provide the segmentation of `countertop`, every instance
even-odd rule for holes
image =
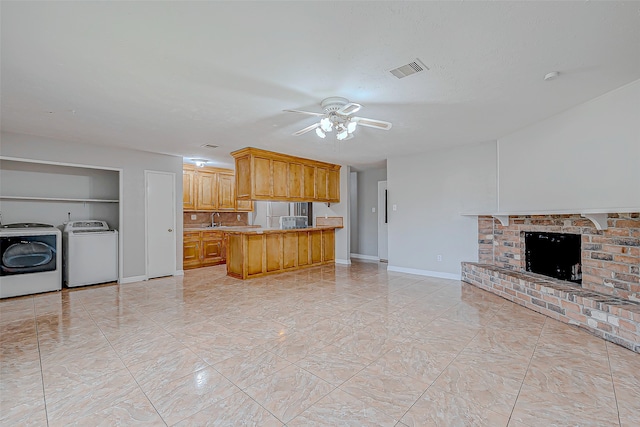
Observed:
[[[209,231],[220,231],[224,232],[233,231],[243,230],[260,229],[260,226],[220,226],[216,227],[184,227],[183,232]]]
[[[194,227],[184,228],[183,232],[215,231],[236,234],[253,234],[276,233],[281,233],[303,231],[312,231],[342,228],[338,226],[320,226],[285,230],[278,228],[264,228],[257,226],[223,226],[219,227],[208,228],[202,227]]]
[[[304,231],[310,231],[329,230],[338,228],[342,227],[330,226],[315,226],[317,227],[312,227],[292,229],[266,228],[250,228],[244,227],[240,229],[226,230],[230,234],[248,234],[252,235],[261,234],[267,234],[288,233]]]

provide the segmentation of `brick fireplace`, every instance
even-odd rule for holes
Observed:
[[[552,215],[510,216],[508,226],[490,216],[478,216],[479,263],[463,263],[463,280],[554,318],[582,327],[597,335],[636,351],[640,352],[640,213],[607,214],[607,228],[599,231],[592,221],[578,215]],[[581,251],[582,285],[562,281],[525,271],[525,232],[564,233],[581,235]]]

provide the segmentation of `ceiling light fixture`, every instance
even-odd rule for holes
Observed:
[[[315,129],[316,134],[321,138],[325,138],[327,133],[332,132],[335,128],[336,134],[336,139],[341,141],[353,138],[353,134],[359,125],[385,130],[391,129],[392,124],[385,121],[352,116],[352,114],[360,110],[362,106],[358,104],[341,97],[331,97],[323,100],[321,103],[324,113],[320,113],[297,110],[284,110],[284,111],[304,114],[321,117],[320,121],[296,132],[292,135],[298,136]]]
[[[331,121],[327,116],[320,121],[320,126],[324,132],[330,132],[332,129],[333,125]]]
[[[199,158],[194,158],[190,160],[193,161],[197,167],[204,167],[208,162],[208,160]]]
[[[554,72],[550,72],[545,75],[544,78],[545,81],[552,80],[558,77],[560,73],[557,71],[552,71]]]

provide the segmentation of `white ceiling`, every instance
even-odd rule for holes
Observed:
[[[441,147],[493,140],[640,78],[640,17],[639,2],[275,2],[1,2],[1,106],[3,130],[94,144],[124,147],[188,157],[203,157],[231,164],[230,152],[246,145],[365,168],[383,163],[389,156],[408,155]],[[312,132],[296,137],[290,134],[315,122],[315,117],[282,112],[283,108],[321,111],[319,102],[328,96],[343,96],[364,106],[356,115],[393,122],[390,131],[359,127],[353,140],[338,142],[332,138],[320,139]],[[387,71],[420,58],[431,70],[399,80]],[[562,74],[557,80],[543,81],[544,74],[557,70]],[[200,148],[202,144],[220,145],[216,150]]]

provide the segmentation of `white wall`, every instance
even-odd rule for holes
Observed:
[[[477,218],[461,216],[462,211],[494,211],[496,206],[496,142],[488,142],[429,152],[419,155],[391,158],[387,159],[387,173],[389,213],[388,235],[389,243],[389,270],[454,277],[460,277],[460,262],[465,261],[477,261]],[[442,261],[437,261],[437,255],[442,255]],[[392,206],[397,205],[397,211],[393,211]]]
[[[182,158],[131,150],[76,143],[26,135],[3,132],[0,136],[2,156],[28,159],[123,169],[122,179],[123,183],[123,222],[119,225],[123,240],[123,278],[145,276],[145,229],[144,206],[145,194],[144,169],[176,173],[176,212],[182,212]],[[182,269],[182,221],[180,215],[176,219],[176,236],[177,240],[176,253],[176,261],[177,269]]]
[[[358,200],[358,187],[357,172],[350,172],[349,191],[350,205],[349,209],[350,215],[350,247],[351,253],[358,253],[359,244],[358,241],[358,217],[359,213]]]
[[[416,156],[387,159],[389,205],[397,204],[398,211],[389,210],[389,269],[435,275],[459,274],[461,261],[477,261],[477,218],[461,216],[461,212],[534,212],[548,210],[561,210],[578,213],[587,209],[616,211],[615,208],[640,209],[640,80],[623,87],[493,142],[435,151]],[[442,262],[437,261],[437,254],[442,254]]]
[[[335,237],[336,243],[336,263],[345,264],[350,264],[350,201],[349,192],[351,175],[349,166],[342,165],[340,172],[340,203],[331,203],[329,207],[326,203],[313,202],[314,226],[315,224],[315,218],[323,216],[338,216],[343,217],[343,223],[344,227],[341,229],[336,229],[336,233]]]
[[[519,131],[499,139],[499,210],[503,212],[520,211],[565,210],[576,212],[585,209],[640,208],[640,80]]]
[[[358,251],[353,253],[370,256],[378,257],[378,214],[377,210],[378,202],[378,182],[387,180],[387,169],[385,168],[366,170],[358,173],[358,204],[359,208],[357,212],[358,222]],[[372,208],[376,208],[376,212],[372,212]]]

